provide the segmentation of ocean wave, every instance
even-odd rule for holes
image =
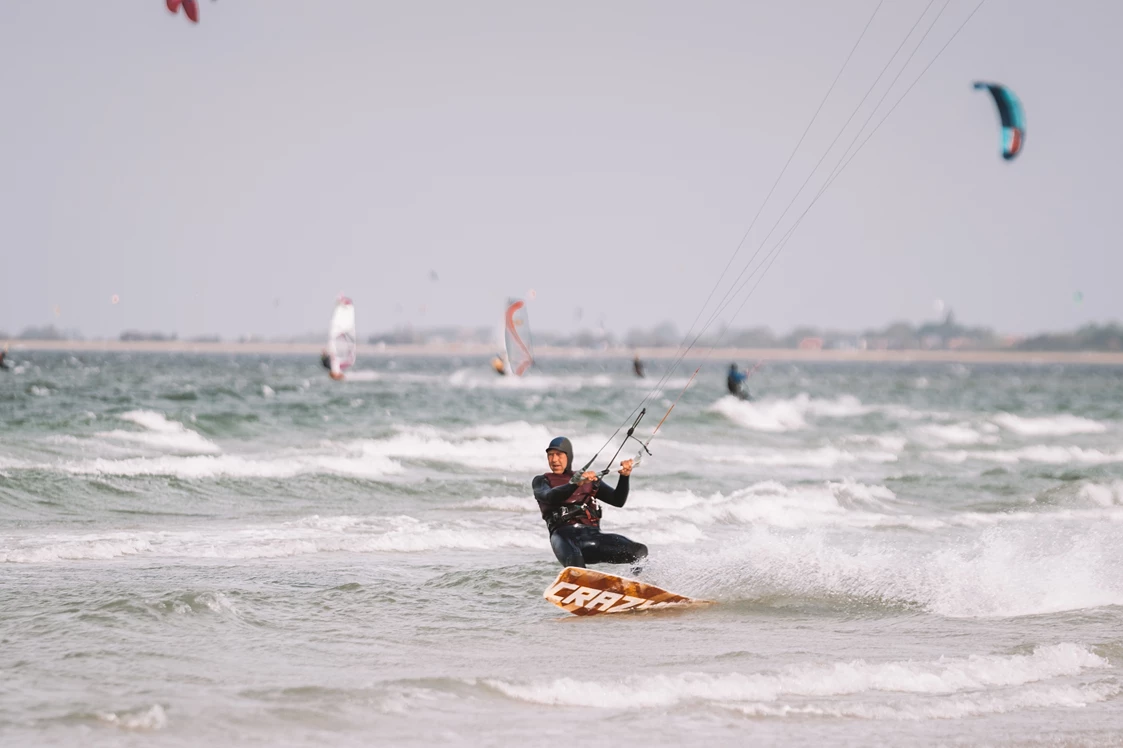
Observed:
[[[1108,428],[1105,424],[1089,419],[1067,414],[1042,417],[1024,417],[1002,412],[992,418],[993,422],[1007,430],[1023,436],[1064,436],[1078,434],[1093,434],[1106,432]]]
[[[601,389],[613,386],[614,382],[613,378],[607,374],[585,375],[548,375],[533,371],[525,376],[499,376],[489,369],[478,367],[461,369],[444,379],[449,386],[460,389],[480,389],[521,391],[565,391],[574,392],[586,388],[596,388]]]
[[[500,548],[549,549],[543,527],[521,523],[518,529],[470,521],[444,522],[426,522],[407,516],[377,517],[352,517],[310,518],[278,526],[261,525],[242,528],[128,532],[66,536],[54,535],[38,538],[0,538],[0,563],[28,564],[77,561],[101,561],[139,555],[164,558],[197,559],[262,559],[345,552],[362,554],[380,552],[413,553],[441,550],[494,550]]]
[[[1103,507],[1123,506],[1123,480],[1116,480],[1108,484],[1088,483],[1081,485],[1079,492],[1080,497],[1095,505]]]
[[[842,704],[835,702],[807,703],[799,705],[779,705],[764,703],[732,705],[722,705],[752,717],[795,717],[806,716],[908,721],[936,719],[960,719],[968,717],[1033,710],[1062,708],[1083,709],[1089,704],[1106,701],[1119,695],[1121,688],[1109,682],[1082,686],[1029,687],[1011,695],[958,695],[941,699],[893,698],[877,703]]]
[[[908,439],[903,436],[892,434],[887,435],[879,434],[852,434],[843,437],[843,442],[850,444],[870,444],[875,446],[879,451],[886,452],[898,453],[904,450],[908,443]]]
[[[1116,571],[1123,563],[1123,527],[1116,523],[1058,525],[1056,521],[1014,522],[983,526],[979,531],[933,544],[921,542],[911,545],[888,539],[882,542],[867,541],[857,548],[844,547],[815,530],[792,531],[777,527],[754,526],[736,540],[727,540],[722,550],[701,562],[670,548],[651,564],[653,573],[667,575],[665,585],[699,596],[721,598],[845,599],[852,602],[867,601],[874,606],[911,606],[951,618],[1003,618],[1123,605],[1123,580]]]
[[[771,526],[781,528],[804,528],[830,526],[865,527],[907,524],[908,519],[892,515],[888,504],[895,501],[896,495],[887,487],[847,480],[811,486],[789,487],[775,481],[764,481],[727,494],[698,495],[690,491],[664,493],[640,489],[632,492],[625,512],[606,507],[605,516],[612,525],[627,528],[691,527],[698,530],[711,525]]]
[[[1109,452],[1076,446],[1044,445],[1034,445],[1012,450],[970,450],[936,451],[930,453],[935,457],[950,463],[961,463],[971,460],[1010,464],[1016,464],[1024,462],[1048,464],[1102,464],[1123,462],[1123,451]]]
[[[784,432],[807,428],[806,416],[842,418],[864,415],[874,410],[864,405],[855,397],[846,394],[830,400],[814,399],[804,392],[794,398],[785,400],[767,400],[745,401],[730,395],[721,398],[710,406],[709,410],[723,415],[735,423],[748,429],[765,432]]]
[[[458,508],[491,510],[507,512],[530,513],[538,513],[539,509],[530,493],[528,483],[528,490],[525,496],[482,497],[454,505]]]
[[[374,480],[402,473],[403,469],[399,463],[384,457],[353,452],[349,455],[293,455],[284,457],[258,458],[229,455],[168,456],[119,459],[98,459],[40,466],[49,469],[60,469],[69,474],[131,477],[142,476],[166,476],[196,480],[222,478],[250,479],[255,478],[279,479],[308,474],[332,474]]]
[[[486,424],[460,429],[440,429],[428,426],[397,426],[398,433],[388,438],[356,440],[348,445],[361,449],[365,455],[451,463],[479,469],[492,469],[523,473],[530,475],[543,472],[546,466],[544,448],[556,434],[545,426],[519,421],[499,424]],[[598,434],[570,434],[576,455],[591,454],[605,442],[606,436]]]
[[[833,467],[843,464],[866,463],[889,463],[898,461],[899,456],[896,452],[882,451],[852,451],[830,446],[825,446],[821,448],[784,450],[773,449],[749,451],[738,453],[715,454],[705,459],[710,462],[762,466]]]
[[[1007,689],[1111,667],[1109,662],[1083,646],[1070,643],[1038,646],[1029,654],[1001,655],[975,655],[926,661],[869,662],[858,659],[825,664],[790,665],[777,670],[754,673],[702,673],[696,672],[634,676],[618,680],[584,680],[565,678],[526,682],[492,679],[481,681],[484,685],[514,700],[536,704],[603,709],[664,709],[685,703],[709,702],[720,706],[777,701],[803,697],[849,697],[877,693],[944,695],[974,692],[985,699],[987,689]]]
[[[140,554],[151,550],[150,534],[109,533],[104,535],[85,534],[70,538],[50,536],[33,540],[21,539],[14,540],[14,547],[4,548],[9,542],[0,541],[0,563],[13,563],[24,564],[79,560],[107,560]]]
[[[121,414],[119,418],[142,427],[144,431],[128,431],[117,429],[112,431],[96,433],[98,437],[135,444],[141,447],[163,452],[170,452],[192,454],[219,454],[221,450],[218,445],[180,423],[168,420],[163,414],[152,411],[138,410]]]
[[[930,424],[917,428],[915,432],[921,441],[931,446],[961,446],[981,444],[994,444],[999,442],[1000,438],[993,433],[999,429],[992,424],[985,424],[979,430],[965,422],[950,424]]]
[[[167,714],[161,705],[155,704],[150,707],[130,711],[114,712],[96,712],[95,715],[97,719],[112,726],[127,730],[150,731],[164,729],[168,724]]]

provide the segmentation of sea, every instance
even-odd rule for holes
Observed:
[[[1123,369],[1107,366],[842,363],[767,363],[749,379],[753,403],[726,395],[724,359],[706,362],[637,466],[625,508],[604,507],[603,528],[646,544],[651,552],[639,578],[677,593],[717,601],[713,606],[590,617],[573,617],[542,598],[560,569],[531,493],[531,478],[546,471],[544,448],[554,435],[571,437],[579,464],[593,455],[648,394],[648,411],[636,434],[649,435],[701,361],[688,361],[656,388],[670,361],[647,361],[647,380],[634,377],[629,358],[545,358],[523,378],[495,376],[485,358],[364,356],[343,382],[330,382],[317,357],[148,353],[44,353],[15,350],[0,377],[0,746],[587,746],[774,745],[1123,746]],[[620,436],[593,466],[604,467]]]

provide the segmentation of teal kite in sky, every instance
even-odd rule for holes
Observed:
[[[1020,153],[1023,147],[1026,135],[1024,110],[1021,103],[1015,94],[1004,85],[995,83],[975,82],[974,88],[980,90],[988,90],[992,96],[998,109],[1002,129],[1001,138],[1001,147],[1003,158],[1007,160],[1012,160]]]

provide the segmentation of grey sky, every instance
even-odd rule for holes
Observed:
[[[342,289],[356,300],[361,335],[402,323],[497,325],[504,298],[535,289],[531,325],[554,330],[603,320],[615,332],[670,319],[685,329],[737,243],[870,14],[876,0],[761,2],[374,2],[370,0],[202,0],[199,26],[168,13],[160,0],[5,0],[0,27],[3,116],[0,330],[51,322],[92,335],[114,335],[125,328],[201,333],[276,335],[325,329],[334,295]],[[810,214],[735,323],[784,329],[802,323],[852,328],[931,317],[936,298],[947,300],[961,319],[1019,333],[1123,316],[1118,286],[1123,267],[1117,232],[1123,103],[1123,4],[1119,3],[989,0]],[[928,1],[888,0],[754,235],[760,239]],[[970,88],[976,78],[1008,83],[1026,104],[1028,131],[1026,150],[1014,164],[1001,161],[993,102]],[[976,3],[953,0],[901,81],[910,82]]]

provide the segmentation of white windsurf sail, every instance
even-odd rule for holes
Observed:
[[[357,351],[354,306],[350,299],[341,295],[337,301],[331,319],[329,330],[328,351],[331,361],[331,369],[341,371],[348,369],[355,363]]]
[[[508,365],[511,372],[517,376],[522,376],[534,362],[532,351],[530,345],[530,333],[525,301],[520,299],[511,299],[508,303],[504,318],[504,336]]]

